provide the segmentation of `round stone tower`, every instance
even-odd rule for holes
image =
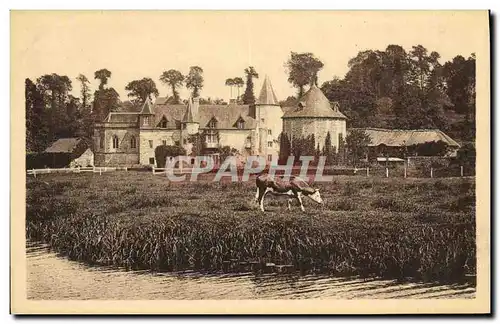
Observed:
[[[313,134],[315,138],[315,148],[319,145],[320,150],[323,149],[328,132],[330,133],[332,145],[338,150],[340,136],[345,139],[346,135],[346,116],[341,113],[337,104],[332,105],[320,89],[316,85],[312,85],[299,101],[298,105],[286,111],[283,117],[283,132],[288,135],[293,147],[293,137],[300,138],[306,138]]]
[[[258,98],[257,99],[255,104],[256,114],[255,118],[258,126],[259,148],[259,154],[264,154],[269,161],[272,156],[278,156],[279,152],[279,143],[278,139],[283,127],[282,122],[283,111],[280,106],[274,91],[269,77],[266,75]]]

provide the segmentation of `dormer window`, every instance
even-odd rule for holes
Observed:
[[[214,118],[212,119],[211,119],[208,125],[209,128],[216,128],[217,126],[217,122]]]
[[[163,116],[159,124],[159,127],[162,128],[167,128],[168,121],[167,120],[165,117],[166,116]]]
[[[304,101],[300,101],[302,102],[299,102],[298,107],[299,105],[299,109],[301,109],[301,110],[305,108],[306,105]]]
[[[244,129],[245,123],[243,119],[239,119],[237,122],[237,128],[240,129]]]
[[[149,124],[149,117],[143,117],[143,126],[148,126]]]

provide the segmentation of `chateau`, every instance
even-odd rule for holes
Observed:
[[[160,145],[178,145],[184,147],[188,155],[193,152],[193,136],[201,139],[201,155],[212,155],[217,162],[221,147],[228,146],[235,149],[244,157],[251,155],[265,156],[268,161],[278,157],[279,151],[279,136],[283,131],[290,137],[306,137],[311,134],[315,135],[316,145],[323,147],[327,133],[331,132],[332,144],[338,148],[338,137],[346,135],[346,118],[338,109],[337,105],[332,106],[320,89],[313,85],[301,99],[296,107],[281,107],[268,77],[266,77],[255,105],[238,105],[233,100],[227,105],[199,105],[199,98],[190,98],[187,104],[169,104],[168,98],[160,97],[152,104],[148,99],[137,111],[119,112],[112,112],[101,122],[94,124],[94,165],[99,166],[117,166],[156,165],[155,156],[155,148]]]

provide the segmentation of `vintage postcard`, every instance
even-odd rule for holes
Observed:
[[[441,314],[490,313],[490,54],[489,11],[327,11],[11,11],[12,206],[11,211],[11,313],[16,314]]]

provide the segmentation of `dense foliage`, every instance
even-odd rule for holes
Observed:
[[[438,128],[448,133],[451,137],[467,141],[473,141],[475,137],[475,57],[473,53],[468,59],[458,56],[441,65],[439,52],[430,52],[421,45],[413,46],[409,52],[399,45],[389,45],[385,51],[371,50],[362,51],[348,62],[349,70],[343,79],[335,78],[322,84],[321,89],[330,100],[339,102],[342,112],[348,116],[349,127],[379,127],[411,129],[416,128]]]

